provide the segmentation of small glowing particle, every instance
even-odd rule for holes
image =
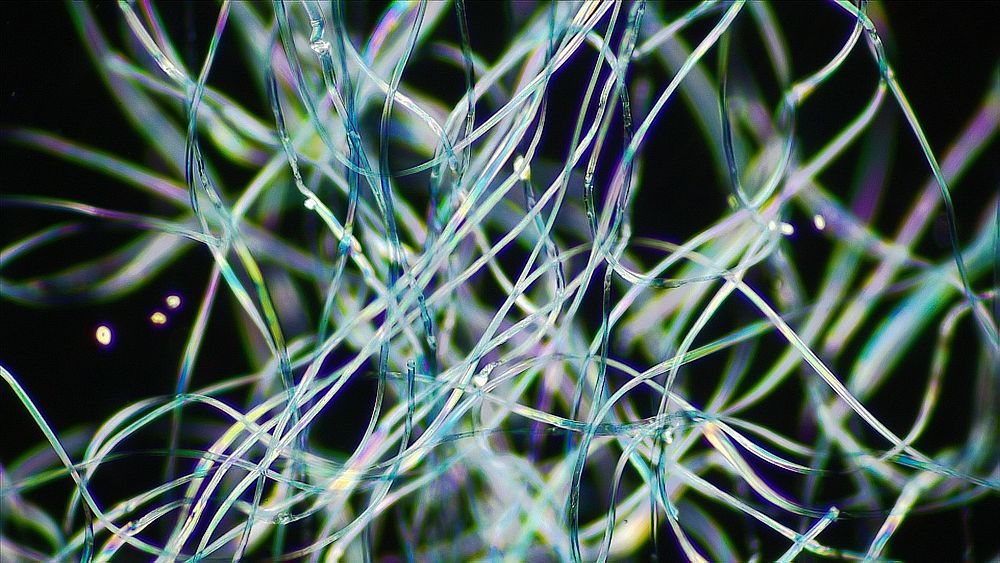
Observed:
[[[479,374],[473,377],[472,381],[475,387],[480,388],[484,387],[488,382],[488,376],[481,374]]]
[[[822,215],[816,214],[813,218],[813,222],[816,229],[821,231],[825,229],[826,225],[825,219]]]
[[[167,323],[167,318],[165,314],[159,311],[155,311],[150,317],[151,322],[156,325],[163,325]]]
[[[727,202],[730,208],[735,209],[736,209],[738,205],[738,201],[735,195],[729,195],[727,198]]]
[[[181,299],[178,295],[172,294],[166,297],[166,304],[168,308],[172,309],[176,309],[181,305]]]
[[[523,157],[519,155],[515,159],[514,163],[514,167],[515,171],[520,170],[519,179],[523,181],[529,181],[531,176],[530,164],[526,162]]]
[[[788,223],[782,222],[780,225],[780,229],[781,233],[787,236],[793,235],[795,231],[793,226]]]
[[[310,198],[305,200],[304,205],[307,209],[312,210],[316,208],[316,201]]]
[[[113,338],[113,334],[111,328],[106,325],[101,325],[97,327],[95,335],[98,344],[103,347],[107,347],[111,345]]]
[[[767,227],[769,231],[776,231],[778,227],[778,224],[774,221],[772,220],[768,222]]]

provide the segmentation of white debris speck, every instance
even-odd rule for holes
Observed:
[[[321,39],[316,41],[315,41],[310,44],[311,49],[316,53],[320,55],[327,53],[330,50],[331,46],[329,42]]]
[[[483,367],[472,379],[473,385],[478,388],[483,388],[489,380],[489,376],[496,367],[500,365],[501,361],[494,361]]]
[[[525,162],[523,156],[518,155],[515,159],[514,163],[514,167],[515,171],[519,171],[519,179],[523,181],[529,181],[531,176],[531,171],[529,163]]]

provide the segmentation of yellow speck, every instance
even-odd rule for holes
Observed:
[[[783,222],[780,225],[780,229],[781,233],[787,236],[795,233],[793,225]]]
[[[519,179],[523,181],[529,181],[531,177],[531,171],[530,164],[526,162],[522,155],[518,155],[515,159],[514,163],[514,167],[515,171],[519,171]]]
[[[181,305],[181,299],[178,295],[172,294],[166,297],[166,304],[168,308],[172,309],[176,309]]]
[[[151,315],[150,319],[153,324],[158,325],[163,325],[167,322],[167,318],[165,314],[159,311],[156,311]]]
[[[113,335],[112,331],[110,327],[106,325],[101,325],[97,327],[95,335],[97,341],[102,347],[106,347],[110,345],[113,339]]]
[[[814,225],[816,229],[821,231],[825,229],[826,223],[825,219],[821,214],[816,214],[813,218]]]

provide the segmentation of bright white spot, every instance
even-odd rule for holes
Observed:
[[[472,382],[478,389],[486,385],[493,370],[502,363],[499,361],[495,361],[488,364],[481,369],[479,373],[472,378]]]
[[[106,325],[101,325],[97,327],[95,335],[97,341],[100,346],[105,347],[110,346],[113,339],[113,335],[112,331],[110,327]]]
[[[176,309],[181,305],[181,299],[178,295],[172,294],[166,297],[166,304],[168,308],[172,309]]]
[[[515,159],[514,163],[514,167],[515,171],[520,171],[519,175],[519,179],[523,181],[529,181],[531,176],[530,164],[525,162],[524,157],[519,155]]]
[[[788,223],[782,222],[780,225],[780,229],[781,233],[787,236],[793,235],[795,231],[793,226]]]
[[[773,220],[768,222],[767,226],[768,230],[772,231],[776,231],[778,227],[777,223]]]
[[[311,43],[311,49],[316,53],[321,55],[329,51],[331,47],[329,42],[321,39]]]
[[[816,229],[821,231],[825,229],[826,225],[825,219],[822,215],[816,214],[813,218],[813,222]]]
[[[285,525],[292,521],[292,516],[287,512],[280,512],[275,515],[274,522],[281,525]]]
[[[155,311],[150,317],[151,322],[156,325],[163,325],[167,323],[167,318],[165,314],[159,311]]]
[[[306,199],[304,203],[304,205],[307,209],[311,210],[315,209],[316,205],[316,204],[315,200],[311,199]]]

